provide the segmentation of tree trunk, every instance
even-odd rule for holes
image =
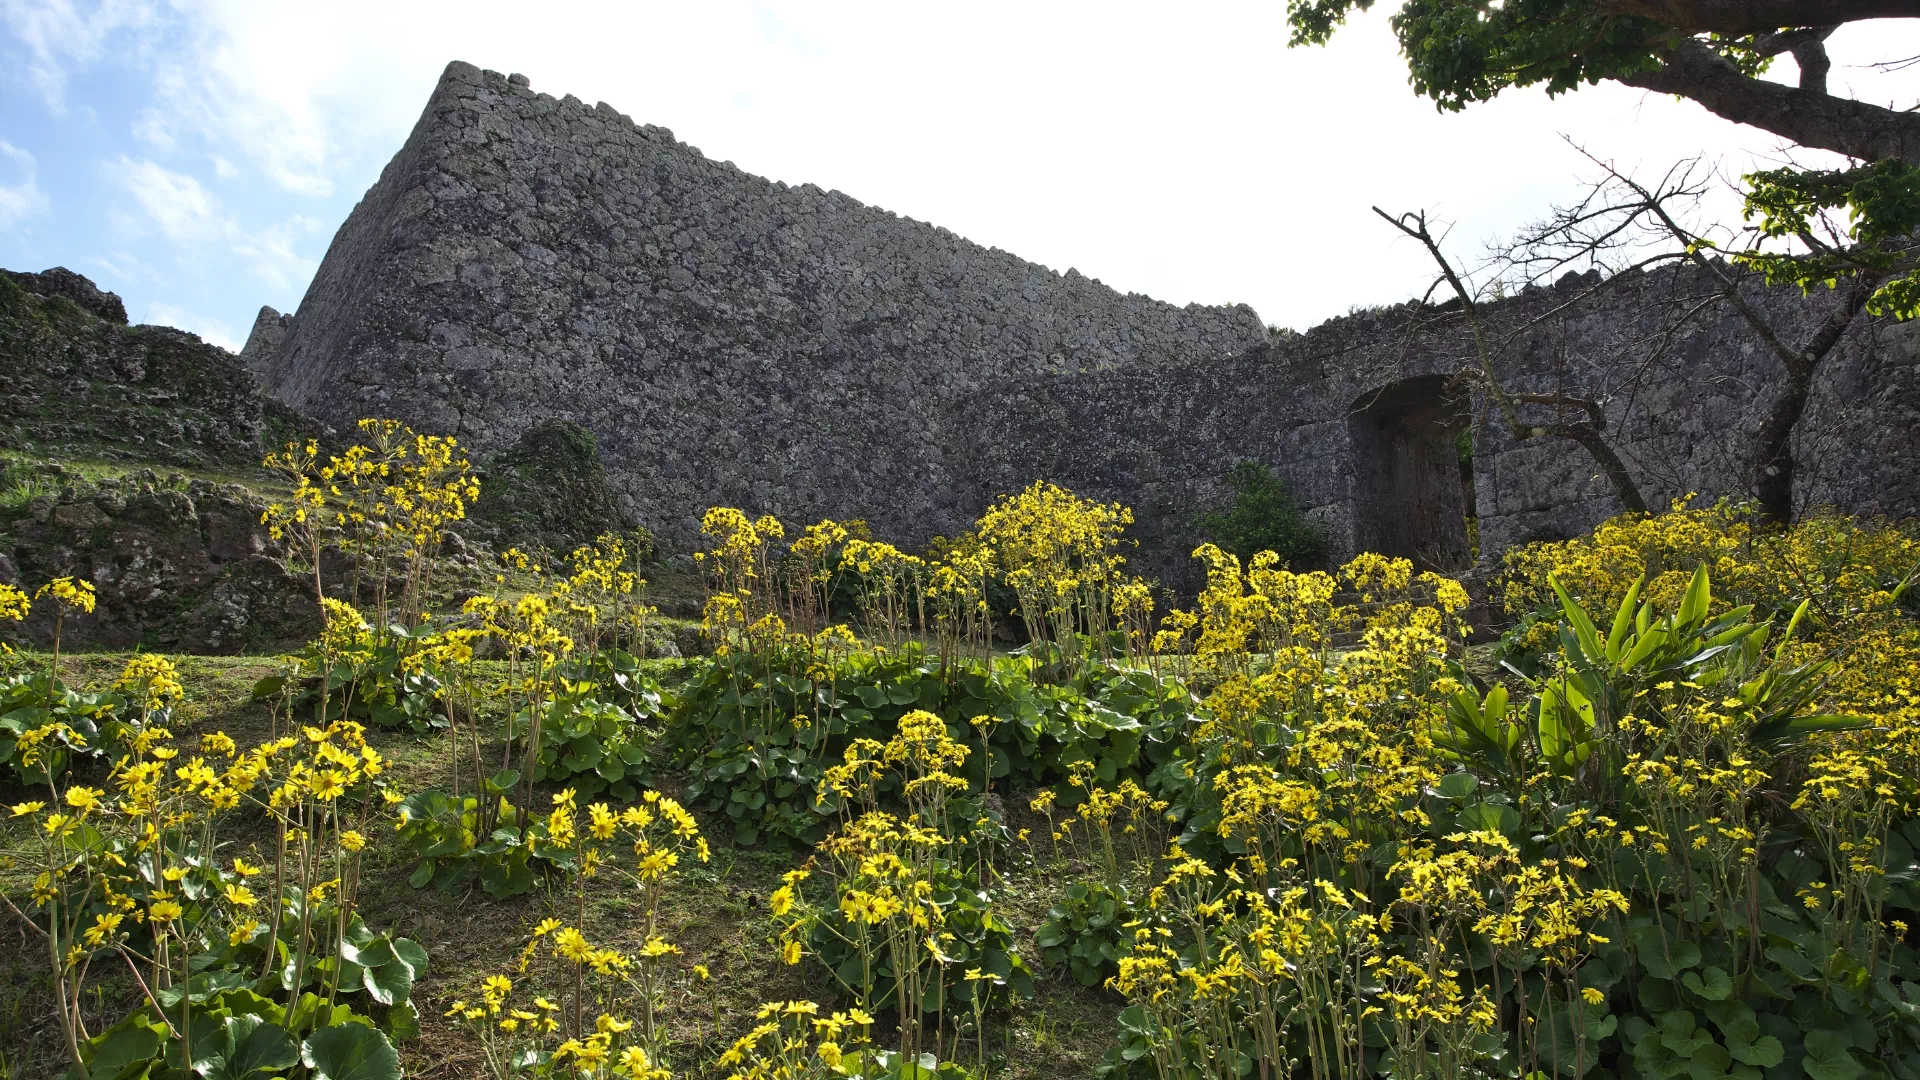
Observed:
[[[1870,19],[1920,16],[1920,6],[1912,0],[1596,0],[1595,9],[1598,13],[1638,16],[1687,33],[1719,33],[1738,37],[1783,29],[1826,25]]]
[[[1626,465],[1595,427],[1590,424],[1575,424],[1566,429],[1550,429],[1550,433],[1571,439],[1583,447],[1602,469],[1626,512],[1647,513],[1649,509]]]
[[[1874,290],[1877,281],[1864,275],[1855,278],[1837,307],[1829,314],[1804,348],[1785,361],[1787,382],[1755,435],[1753,456],[1754,468],[1752,487],[1763,521],[1780,526],[1790,525],[1794,516],[1794,483],[1796,467],[1792,444],[1793,434],[1806,409],[1817,365],[1832,351]]]
[[[1920,165],[1920,114],[1896,111],[1858,101],[1744,76],[1732,64],[1690,38],[1677,43],[1664,57],[1662,67],[1618,77],[1625,85],[1690,98],[1725,119],[1766,130],[1800,145],[1828,150],[1871,162],[1892,158]]]

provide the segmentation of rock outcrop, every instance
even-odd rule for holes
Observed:
[[[61,628],[63,643],[123,648],[139,645],[173,652],[228,653],[284,646],[307,638],[317,627],[317,612],[308,585],[286,570],[259,524],[264,501],[242,486],[144,470],[101,481],[88,481],[55,463],[40,474],[60,487],[30,500],[20,516],[0,520],[0,581],[31,590],[59,575],[75,575],[93,582],[98,594],[94,613],[70,617]],[[44,646],[51,640],[53,612],[51,602],[39,604],[25,626],[6,626],[7,633]]]
[[[619,498],[611,487],[592,432],[568,420],[548,420],[530,427],[515,443],[484,460],[481,493],[471,510],[472,531],[483,532],[497,550],[516,546],[524,550],[544,549],[561,556],[606,534],[627,534],[634,524],[621,508]]]
[[[129,326],[119,297],[100,291],[84,277],[58,268],[39,274],[0,272],[0,371],[5,371],[5,411],[0,416],[0,448],[74,456],[94,456],[182,467],[257,467],[265,450],[288,439],[321,433],[324,429],[265,393],[234,355],[187,332],[160,326]]]
[[[704,507],[727,503],[793,520],[866,517],[877,534],[909,543],[963,528],[994,496],[1043,477],[1137,509],[1141,563],[1165,576],[1187,565],[1194,512],[1222,496],[1225,469],[1244,457],[1273,465],[1348,551],[1370,547],[1453,568],[1471,560],[1466,518],[1476,517],[1483,558],[1534,535],[1575,533],[1618,507],[1586,454],[1564,440],[1513,441],[1452,378],[1471,346],[1458,314],[1411,322],[1409,308],[1362,314],[1275,341],[1248,307],[1177,307],[1051,270],[829,191],[759,179],[614,110],[535,92],[522,80],[453,63],[409,139],[341,229],[277,348],[262,342],[260,370],[274,394],[334,424],[381,414],[497,451],[542,421],[572,420],[597,436],[614,487],[669,544],[691,545]],[[1693,271],[1533,290],[1488,310],[1512,387],[1601,398],[1612,436],[1650,500],[1744,492],[1743,444],[1780,384],[1778,363]],[[1798,441],[1802,497],[1866,514],[1920,511],[1920,379],[1913,328],[1862,321],[1823,369]],[[1831,299],[1778,291],[1756,298],[1791,326],[1811,325]],[[1472,485],[1461,470],[1462,436],[1471,441]]]
[[[239,355],[242,362],[250,372],[260,376],[269,371],[291,324],[292,317],[281,313],[270,306],[263,306],[257,315],[255,322]]]
[[[9,451],[0,461],[0,582],[34,590],[55,576],[74,575],[93,581],[99,593],[96,611],[67,621],[61,632],[67,646],[146,647],[213,654],[281,645],[307,637],[316,610],[307,587],[286,571],[259,521],[265,502],[257,492],[227,478],[256,476],[264,452],[288,440],[327,436],[328,430],[264,394],[234,355],[182,331],[156,326],[128,326],[120,299],[67,270],[36,274],[0,272],[0,448]],[[8,635],[45,646],[51,639],[51,607],[41,603],[27,624],[0,627]],[[160,467],[131,469],[120,461]]]
[[[0,270],[0,274],[28,293],[45,298],[59,297],[70,301],[87,314],[123,326],[128,325],[128,317],[122,300],[117,294],[101,290],[89,279],[64,267],[55,267],[36,274],[32,273]]]

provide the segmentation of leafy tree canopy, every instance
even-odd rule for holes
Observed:
[[[1840,153],[1862,164],[1839,170],[1776,169],[1750,175],[1746,215],[1756,247],[1734,255],[1765,271],[1769,281],[1811,288],[1858,276],[1875,282],[1870,312],[1920,318],[1920,259],[1915,258],[1914,229],[1920,222],[1920,112],[1896,110],[1828,94],[1825,40],[1842,24],[1874,18],[1920,17],[1918,0],[1408,0],[1390,20],[1409,65],[1412,88],[1447,111],[1486,101],[1508,88],[1542,85],[1553,95],[1604,80],[1689,98],[1724,118],[1768,131],[1802,146]],[[1352,11],[1370,9],[1374,0],[1289,0],[1292,45],[1324,44]],[[1781,54],[1792,54],[1800,71],[1798,87],[1760,77]]]

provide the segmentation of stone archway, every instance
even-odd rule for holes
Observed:
[[[1466,523],[1472,508],[1467,503],[1472,482],[1459,448],[1471,421],[1471,403],[1465,392],[1449,392],[1447,377],[1435,375],[1404,379],[1361,397],[1348,412],[1354,468],[1353,502],[1356,550],[1410,558],[1420,569],[1458,571],[1471,567],[1473,557]]]

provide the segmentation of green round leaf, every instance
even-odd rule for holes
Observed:
[[[383,1033],[359,1023],[345,1023],[320,1029],[307,1039],[301,1049],[301,1059],[312,1072],[313,1080],[401,1080],[398,1054]]]
[[[1848,1053],[1848,1039],[1831,1031],[1819,1030],[1808,1033],[1805,1038],[1806,1053],[1801,1067],[1812,1080],[1856,1080],[1863,1072],[1863,1066]]]

